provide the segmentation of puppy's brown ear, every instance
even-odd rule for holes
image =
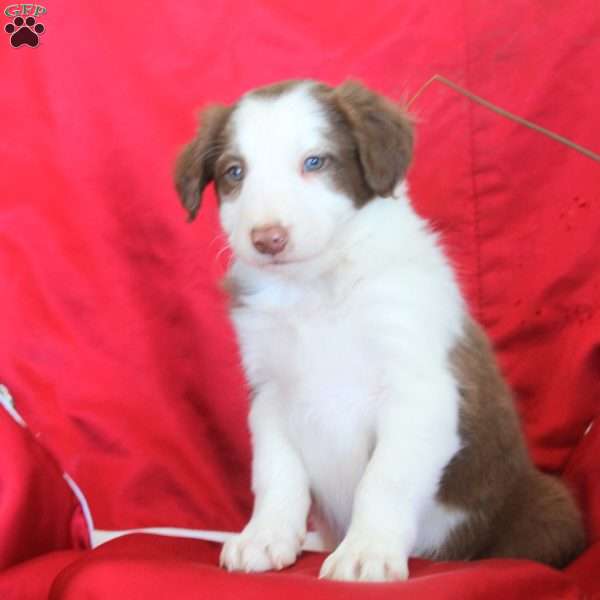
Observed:
[[[200,118],[200,128],[195,138],[183,149],[176,162],[174,180],[181,200],[189,215],[189,222],[194,219],[200,206],[202,193],[204,189],[214,178],[215,163],[225,144],[224,131],[227,121],[232,110],[232,107],[221,105],[212,105],[202,111]]]
[[[404,176],[411,160],[413,145],[413,129],[409,117],[401,108],[385,98],[369,90],[357,82],[349,81],[334,89],[334,95],[338,108],[344,116],[351,128],[357,147],[360,161],[366,182],[376,195],[385,197],[392,195],[395,187]]]

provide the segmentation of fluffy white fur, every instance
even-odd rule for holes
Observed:
[[[448,353],[461,335],[464,307],[452,271],[434,235],[411,208],[405,184],[398,185],[395,198],[378,198],[359,209],[320,172],[302,174],[304,158],[328,151],[325,113],[304,85],[278,98],[244,98],[232,117],[231,129],[236,150],[246,160],[246,175],[240,192],[234,199],[222,198],[221,219],[236,258],[230,272],[246,292],[243,304],[232,313],[241,348],[244,369],[255,394],[251,403],[250,423],[253,445],[253,487],[255,502],[252,518],[241,534],[224,544],[220,561],[229,569],[251,571],[278,569],[293,563],[301,548],[312,498],[315,502],[328,535],[338,545],[322,566],[321,576],[337,579],[387,580],[407,578],[407,557],[433,553],[465,515],[449,512],[435,500],[443,469],[459,449],[457,385],[449,366]],[[255,251],[250,241],[251,228],[279,222],[290,230],[290,240],[282,255],[266,256]]]

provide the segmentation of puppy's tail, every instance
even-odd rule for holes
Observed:
[[[523,558],[538,561],[558,568],[563,567],[583,551],[586,541],[581,515],[570,492],[561,480],[532,469],[525,484],[519,485],[519,491],[511,496],[498,518],[495,529],[497,537],[489,548],[483,553],[482,557],[502,557]]]

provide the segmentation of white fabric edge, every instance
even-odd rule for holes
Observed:
[[[93,548],[93,533],[95,529],[91,512],[88,502],[80,487],[77,484],[67,473],[63,473],[63,477],[81,506],[82,512],[87,526],[90,543]]]
[[[95,529],[92,531],[91,538],[92,547],[95,548],[107,542],[120,537],[133,534],[145,534],[194,539],[213,542],[222,543],[229,539],[237,534],[233,532],[210,530],[199,530],[169,527],[151,527],[146,528],[123,530],[105,530]],[[327,548],[318,532],[308,532],[302,547],[303,551],[323,552],[327,551]]]
[[[0,404],[8,413],[21,427],[26,428],[26,423],[16,409],[14,405],[14,401],[9,391],[6,386],[0,384]]]

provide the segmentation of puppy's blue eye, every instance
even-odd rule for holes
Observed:
[[[231,167],[225,173],[228,178],[234,181],[240,181],[243,177],[244,173],[242,167],[238,165],[235,165]]]
[[[325,162],[325,158],[318,156],[311,156],[306,158],[304,162],[304,171],[306,172],[315,171],[320,169],[324,166]]]

